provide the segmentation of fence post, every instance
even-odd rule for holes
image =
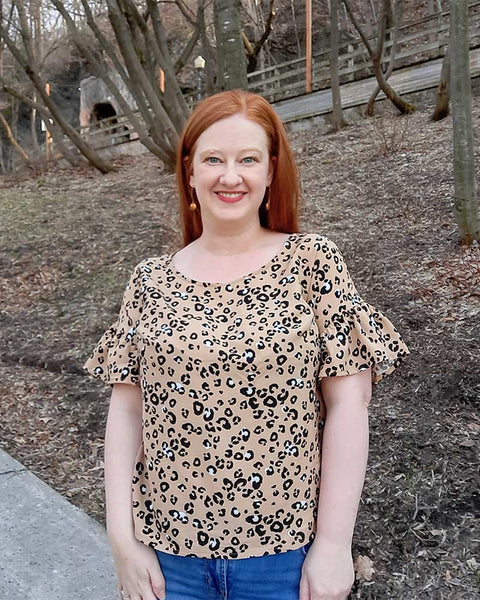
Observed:
[[[348,59],[348,68],[352,68],[352,73],[348,74],[347,80],[350,82],[354,80],[354,74],[353,69],[355,65],[355,59],[353,55],[352,57]],[[354,45],[350,43],[347,47],[347,52],[353,54],[354,50]]]

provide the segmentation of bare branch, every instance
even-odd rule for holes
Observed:
[[[189,59],[198,41],[200,34],[200,30],[198,26],[196,26],[195,29],[190,36],[181,54],[178,58],[175,63],[175,72],[178,74],[183,68]]]
[[[343,0],[344,5],[347,11],[351,21],[363,42],[372,60],[374,56],[374,52],[371,46],[367,37],[361,27],[353,11],[349,0]]]
[[[260,50],[272,31],[273,29],[273,20],[275,16],[274,4],[274,0],[270,0],[269,14],[265,25],[265,29],[263,34],[256,44],[254,51],[254,56],[257,56]]]
[[[0,110],[0,120],[6,132],[7,136],[15,150],[17,151],[26,164],[31,164],[31,160],[27,153],[23,149],[15,138],[9,125],[2,112]]]
[[[191,9],[187,6],[183,0],[175,0],[175,2],[174,2],[184,17],[190,24],[190,25],[195,26],[197,21],[196,16]]]

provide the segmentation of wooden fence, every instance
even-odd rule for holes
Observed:
[[[395,55],[395,68],[417,64],[443,55],[448,42],[449,28],[449,12],[445,11],[413,23],[406,24],[399,28],[397,36],[397,49]],[[271,103],[305,94],[306,60],[302,58],[282,63],[248,74],[248,90],[264,95]],[[358,38],[340,46],[339,51],[339,64],[340,84],[372,76],[373,72],[370,58],[362,41]],[[312,91],[330,88],[330,70],[329,49],[312,56]],[[480,46],[480,1],[474,1],[469,4],[469,31],[471,48]],[[387,39],[384,45],[384,57],[387,64],[392,48],[391,31],[387,31]],[[376,38],[372,37],[370,41],[373,46],[376,42]]]

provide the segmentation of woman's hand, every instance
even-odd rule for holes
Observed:
[[[154,550],[135,539],[131,539],[125,542],[111,541],[113,558],[115,562],[119,586],[120,596],[121,600],[165,600],[165,582],[157,556]]]
[[[339,546],[323,541],[317,537],[312,544],[308,552],[303,565],[299,600],[345,600],[348,596],[354,581],[354,572],[352,556],[350,547]]]

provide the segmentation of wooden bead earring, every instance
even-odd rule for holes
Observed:
[[[267,186],[266,192],[266,196],[267,200],[265,206],[265,208],[268,212],[270,209],[270,191],[268,187]]]
[[[197,207],[197,205],[195,199],[195,191],[192,187],[192,195],[190,205],[190,209],[192,212],[196,211]]]

